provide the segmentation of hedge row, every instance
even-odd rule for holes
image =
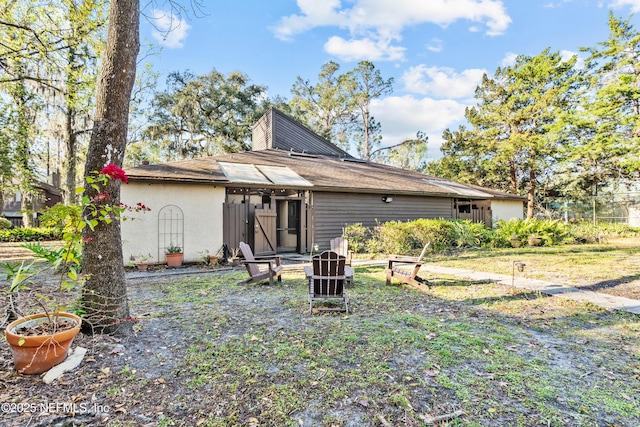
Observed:
[[[43,241],[58,240],[62,238],[61,231],[53,228],[13,228],[6,230],[0,230],[0,242],[22,242]]]
[[[620,224],[600,223],[597,227],[590,223],[566,223],[559,220],[545,220],[531,219],[506,221],[498,220],[494,228],[465,220],[420,219],[406,222],[394,221],[379,224],[374,227],[366,227],[359,223],[345,226],[344,237],[348,239],[350,248],[353,252],[409,254],[421,249],[430,241],[432,251],[441,251],[454,248],[475,247],[509,247],[513,238],[526,245],[529,236],[538,236],[542,241],[542,245],[549,246],[566,244],[599,242],[604,237],[640,235],[640,229]]]

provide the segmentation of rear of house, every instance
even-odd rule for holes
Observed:
[[[395,220],[405,221],[423,218],[466,219],[491,225],[497,219],[523,218],[523,197],[445,180],[381,164],[356,159],[276,109],[270,109],[253,128],[253,151],[187,160],[157,165],[145,165],[129,170],[129,184],[122,187],[122,200],[130,204],[140,201],[152,209],[135,220],[123,222],[124,255],[151,254],[156,262],[164,262],[164,249],[171,245],[183,246],[186,262],[198,261],[207,252],[214,253],[225,244],[235,249],[241,240],[249,243],[256,255],[292,252],[299,253],[328,248],[331,239],[341,234],[345,225],[355,223],[372,226],[379,222]]]

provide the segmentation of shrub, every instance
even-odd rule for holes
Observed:
[[[371,237],[371,230],[367,227],[366,227],[361,223],[355,223],[353,224],[348,224],[346,225],[343,233],[343,237],[348,240],[349,248],[347,248],[355,253],[361,253],[365,251],[366,243]]]
[[[488,246],[493,240],[494,234],[493,230],[482,223],[473,223],[469,220],[451,220],[451,230],[453,233],[453,245],[459,248],[467,247]]]
[[[82,207],[79,205],[66,205],[62,203],[56,203],[56,204],[44,210],[40,218],[40,224],[44,227],[48,227],[53,228],[61,232],[70,232],[78,223],[82,221]]]
[[[550,220],[530,219],[505,221],[497,220],[495,229],[490,228],[481,223],[473,223],[467,220],[419,219],[405,222],[393,221],[378,224],[372,229],[364,226],[360,223],[347,225],[343,236],[350,241],[350,249],[359,252],[366,251],[370,253],[399,254],[417,254],[427,242],[431,242],[431,250],[435,252],[453,248],[478,247],[509,247],[511,237],[515,236],[524,243],[532,234],[540,237],[546,246],[574,243],[598,242],[602,237],[631,236],[640,234],[640,229],[621,224],[602,223],[596,228],[590,223],[584,222],[572,224],[565,223],[560,220]]]
[[[373,229],[371,239],[367,242],[366,247],[367,251],[372,253],[403,254],[410,252],[413,247],[411,233],[406,224],[399,221],[391,221],[385,223],[379,224]]]
[[[374,253],[384,253],[407,254],[419,252],[427,242],[431,242],[431,251],[441,251],[453,247],[459,247],[476,246],[488,244],[492,239],[492,230],[481,224],[474,224],[469,221],[453,221],[441,219],[420,219],[406,222],[392,221],[377,225],[372,232],[372,237],[366,244],[367,251]]]
[[[509,240],[513,235],[524,242],[531,236],[535,235],[541,238],[544,245],[548,246],[568,243],[574,241],[567,224],[557,219],[553,220],[543,220],[531,218],[531,219],[505,221],[501,220],[497,221],[496,226],[496,230],[497,240],[501,246],[507,246]]]
[[[431,249],[434,251],[440,251],[454,246],[456,238],[453,222],[448,220],[440,219],[418,219],[408,223],[412,229],[415,249],[421,249],[427,242],[431,242]]]
[[[9,230],[0,230],[0,241],[5,242],[29,242],[38,241],[59,240],[61,237],[61,233],[57,230],[49,228],[14,228]]]
[[[578,221],[569,224],[569,229],[572,236],[577,243],[593,243],[601,241],[603,238],[620,237],[631,237],[640,235],[640,229],[626,225],[627,224],[599,222],[596,227],[591,221]]]
[[[12,224],[11,221],[6,218],[2,217],[0,217],[0,230],[10,229],[12,228]]]

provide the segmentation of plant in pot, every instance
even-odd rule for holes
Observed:
[[[213,266],[217,266],[220,262],[220,260],[222,256],[222,248],[220,248],[214,255],[208,254],[209,262],[209,264]]]
[[[231,250],[231,256],[229,257],[229,261],[232,266],[237,266],[240,264],[239,259],[240,248],[234,248],[232,249]]]
[[[149,266],[149,264],[153,257],[150,253],[148,254],[143,254],[131,255],[130,260],[132,265],[136,266],[139,271],[147,271]]]
[[[82,230],[86,227],[93,228],[101,222],[109,222],[120,219],[126,210],[148,210],[142,203],[133,209],[121,203],[109,203],[109,195],[100,191],[109,179],[120,179],[126,182],[126,175],[123,170],[114,165],[109,165],[86,179],[88,183],[99,192],[93,200],[83,195],[78,205],[58,204],[50,208],[43,216],[44,224],[48,221],[60,228],[64,244],[62,248],[46,248],[39,244],[24,244],[36,257],[47,261],[44,268],[52,269],[60,276],[55,290],[45,291],[46,284],[42,285],[43,291],[38,293],[29,292],[31,310],[37,309],[37,313],[29,314],[13,305],[11,313],[19,317],[6,327],[5,333],[13,355],[15,368],[18,372],[26,374],[36,374],[45,372],[65,359],[68,351],[81,326],[81,318],[76,314],[68,312],[65,304],[72,302],[74,294],[86,279],[80,272],[82,253]],[[3,269],[10,283],[9,291],[11,304],[16,295],[28,289],[28,285],[34,284],[35,262],[27,265],[21,264],[19,267],[4,265]],[[75,191],[80,195],[84,190],[80,188]]]
[[[181,246],[176,246],[171,243],[166,249],[166,255],[165,253],[167,265],[169,267],[181,267],[183,260],[183,254]]]
[[[529,246],[540,246],[542,243],[542,239],[539,235],[535,234],[531,234],[528,238],[528,242],[527,240]]]
[[[28,285],[33,284],[32,278],[38,273],[34,271],[34,263],[23,265],[14,270],[6,264],[2,267],[10,283],[9,291],[11,307],[10,315],[13,314],[17,319],[10,323],[5,330],[7,341],[10,345],[14,360],[14,366],[18,372],[26,374],[38,374],[46,371],[64,360],[73,341],[80,329],[81,321],[80,316],[65,311],[58,298],[63,291],[69,286],[73,287],[70,279],[61,281],[56,295],[52,298],[44,294],[36,294],[33,299],[43,312],[27,315],[13,304],[14,298],[19,292],[28,291]],[[71,267],[66,274],[73,275]]]
[[[220,252],[219,250],[215,255],[213,255],[209,252],[210,251],[206,249],[203,251],[199,251],[201,261],[204,265],[217,266],[219,262]]]
[[[517,233],[513,233],[509,241],[512,247],[517,248],[521,246],[522,244],[522,240],[515,234]]]

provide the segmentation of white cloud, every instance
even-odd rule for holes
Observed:
[[[286,41],[292,40],[294,35],[307,31],[315,27],[322,26],[345,26],[348,18],[340,12],[336,11],[341,5],[340,0],[325,0],[321,1],[313,0],[298,0],[297,3],[302,13],[298,15],[295,14],[281,18],[279,25],[273,28],[276,37],[281,40]]]
[[[188,31],[191,27],[185,20],[180,17],[175,15],[171,12],[167,12],[159,9],[153,9],[151,13],[151,22],[154,27],[152,34],[153,38],[157,40],[162,46],[169,48],[179,48],[183,47]]]
[[[640,0],[614,0],[610,2],[610,7],[615,8],[622,8],[628,5],[631,9],[631,13],[635,13],[640,11]]]
[[[427,46],[426,45],[427,50],[438,53],[442,51],[443,47],[443,42],[441,39],[433,38]]]
[[[287,41],[292,40],[295,35],[308,31],[316,27],[336,27],[348,30],[351,36],[351,41],[340,39],[327,42],[326,46],[342,52],[351,43],[356,49],[363,50],[362,43],[369,42],[366,51],[370,56],[366,59],[379,59],[396,60],[401,48],[397,46],[392,46],[392,42],[399,40],[402,30],[407,27],[429,23],[445,27],[460,20],[465,20],[471,23],[469,30],[474,31],[484,30],[487,35],[494,36],[503,34],[511,23],[511,19],[507,13],[502,1],[498,0],[432,0],[416,2],[415,0],[353,0],[352,7],[343,7],[340,0],[319,1],[315,0],[296,0],[301,13],[283,17],[273,29],[277,38]]]
[[[372,60],[385,60],[394,61],[403,59],[405,48],[391,45],[386,41],[377,41],[367,38],[356,40],[345,40],[340,37],[334,36],[329,39],[324,46],[326,52],[347,61]]]
[[[506,67],[515,65],[518,54],[510,52],[508,52],[502,60],[500,65],[502,66],[500,67]]]
[[[415,67],[410,67],[403,75],[401,79],[404,82],[405,90],[424,95],[428,95],[440,98],[453,98],[457,99],[468,98],[473,98],[476,87],[480,84],[483,76],[487,71],[483,69],[469,69],[457,74],[454,69],[445,67],[428,67],[424,65],[420,65]]]
[[[560,53],[562,61],[566,61],[570,60],[573,56],[577,56],[577,58],[575,66],[577,69],[584,69],[585,67],[585,58],[582,56],[577,52],[566,50],[561,50]]]
[[[455,127],[464,121],[465,104],[451,100],[436,100],[429,98],[418,98],[407,95],[402,97],[394,96],[373,100],[371,104],[372,115],[381,123],[383,135],[382,145],[387,146],[399,143],[408,138],[415,138],[417,131],[425,132],[429,137],[428,147],[431,156],[435,155],[442,141],[441,136],[443,131],[449,127]]]

